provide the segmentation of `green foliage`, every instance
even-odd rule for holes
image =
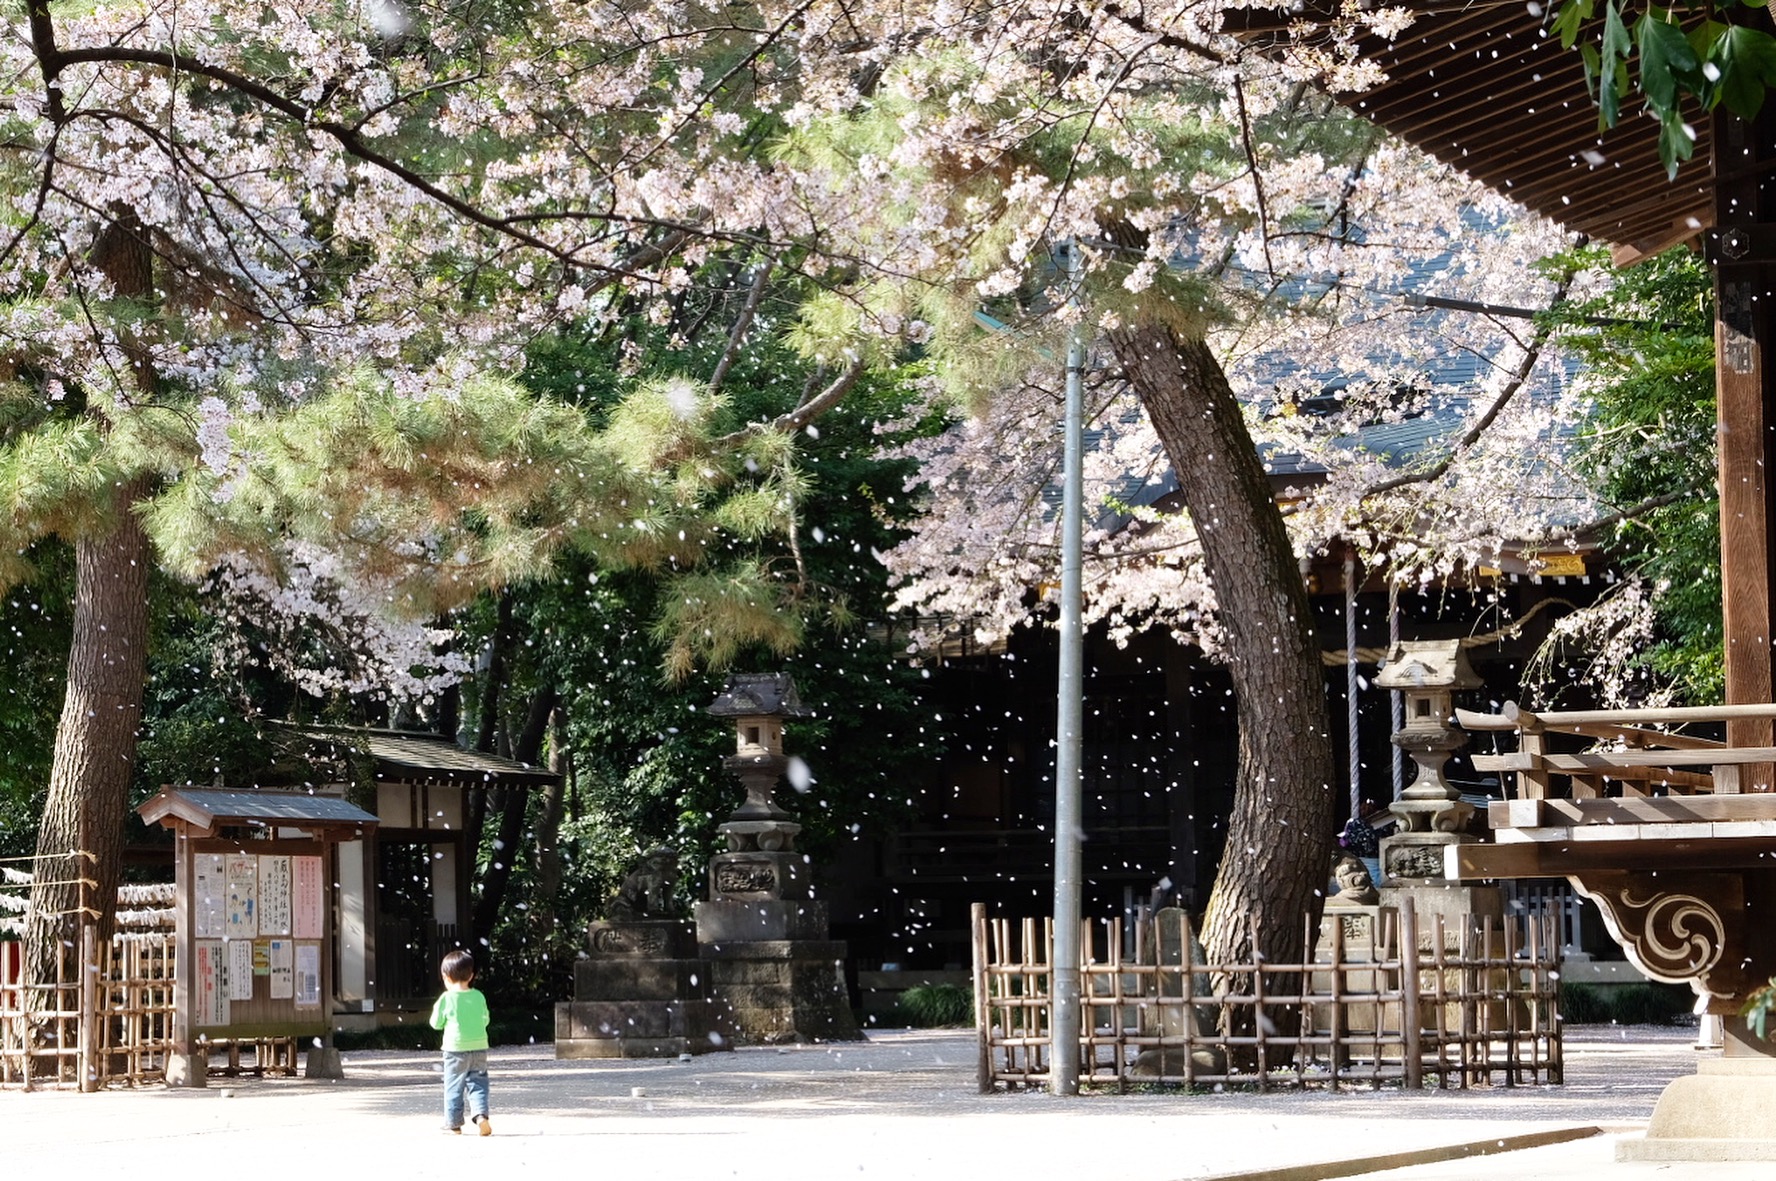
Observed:
[[[1770,1040],[1770,1026],[1772,1014],[1776,1014],[1776,977],[1772,977],[1767,983],[1754,991],[1741,1009],[1740,1014],[1756,1037],[1762,1040]]]
[[[1585,66],[1587,84],[1599,110],[1599,130],[1615,126],[1632,80],[1660,125],[1658,151],[1670,176],[1693,154],[1694,138],[1686,128],[1685,101],[1693,102],[1705,113],[1722,107],[1747,120],[1760,111],[1767,88],[1776,83],[1776,37],[1755,21],[1755,11],[1766,7],[1760,0],[1726,0],[1719,4],[1681,3],[1668,7],[1593,0],[1562,0],[1551,28],[1567,50],[1577,46]],[[1743,23],[1715,19],[1737,16]]]
[[[1613,1019],[1616,1023],[1626,1025],[1671,1025],[1692,1012],[1695,998],[1689,989],[1681,986],[1657,983],[1643,983],[1623,987],[1610,998]]]
[[[1562,1020],[1571,1024],[1604,1024],[1610,1021],[1610,1007],[1601,990],[1591,985],[1562,983],[1559,992],[1559,1007]]]
[[[971,991],[953,983],[916,985],[904,991],[897,1001],[897,1014],[910,1028],[938,1028],[968,1026],[974,1023],[973,997]]]
[[[1561,306],[1554,313],[1563,346],[1580,356],[1594,388],[1594,415],[1576,442],[1575,462],[1605,502],[1624,514],[1611,531],[1610,545],[1620,562],[1655,588],[1659,631],[1655,646],[1641,657],[1647,669],[1696,704],[1720,700],[1724,682],[1721,625],[1720,539],[1717,480],[1712,285],[1704,262],[1678,248],[1615,275],[1608,292]],[[1560,266],[1607,266],[1607,257],[1595,247],[1555,261]]]
[[[704,865],[718,847],[716,828],[742,800],[742,788],[721,767],[734,742],[731,726],[704,713],[725,680],[709,666],[790,672],[814,717],[790,723],[787,750],[807,762],[812,781],[780,790],[780,800],[804,827],[797,844],[818,867],[837,837],[857,827],[891,824],[909,808],[896,786],[908,778],[909,764],[935,752],[939,729],[916,700],[918,673],[851,620],[853,604],[880,603],[887,575],[871,554],[895,543],[905,465],[879,460],[876,423],[903,415],[912,386],[897,373],[865,378],[809,431],[754,433],[735,453],[723,499],[707,512],[717,527],[696,534],[696,561],[649,568],[605,562],[597,553],[569,552],[547,576],[514,587],[502,719],[540,685],[558,688],[573,771],[560,834],[561,889],[546,896],[531,845],[543,818],[533,792],[525,841],[492,942],[486,986],[508,1004],[565,996],[588,918],[598,917],[643,850],[666,843],[680,852],[680,905],[702,896]],[[560,336],[538,344],[523,377],[532,390],[574,402],[591,423],[623,435],[622,451],[649,464],[713,461],[702,438],[773,420],[831,379],[832,371],[799,356],[777,333],[762,328],[736,355],[717,399],[675,379],[621,378],[613,358],[625,342],[610,336]],[[712,372],[728,342],[720,286],[738,273],[718,263],[665,329],[627,325],[628,340],[659,373]],[[497,622],[491,600],[484,598],[453,618],[471,649]],[[650,392],[644,401],[619,405],[626,380]],[[785,306],[766,299],[759,320],[780,323]],[[687,410],[700,419],[700,435],[680,434]],[[482,865],[497,856],[489,832],[483,837]],[[479,682],[463,694],[466,703],[480,700]]]
[[[61,705],[71,624],[74,573],[72,552],[65,544],[52,541],[33,546],[26,557],[36,572],[30,581],[13,586],[0,599],[0,643],[4,643],[6,675],[0,693],[0,856],[19,856],[31,853],[50,768],[53,740]]]

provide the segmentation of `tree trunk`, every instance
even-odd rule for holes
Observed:
[[[519,855],[530,792],[526,785],[513,784],[503,788],[500,826],[495,838],[490,861],[482,877],[481,891],[473,912],[474,947],[487,946],[509,884],[515,860]],[[539,689],[531,700],[526,723],[515,752],[521,762],[535,762],[540,755],[549,717],[559,696],[553,688]]]
[[[549,716],[550,735],[549,767],[559,778],[541,789],[534,841],[536,888],[530,912],[540,938],[540,945],[546,947],[556,924],[556,904],[563,882],[563,868],[559,845],[559,832],[564,816],[569,755],[567,750],[565,714],[557,707]]]
[[[1238,700],[1239,768],[1226,848],[1210,898],[1203,936],[1211,962],[1249,962],[1254,955],[1275,962],[1303,962],[1303,915],[1319,916],[1329,866],[1336,787],[1336,759],[1329,731],[1322,666],[1307,595],[1281,515],[1225,373],[1203,339],[1181,336],[1166,325],[1141,325],[1110,332],[1110,345],[1143,403],[1171,462],[1201,541],[1206,572],[1219,604],[1219,622],[1227,634],[1226,657]]]
[[[48,794],[38,838],[37,885],[33,886],[26,942],[33,980],[53,979],[57,941],[72,936],[73,916],[81,912],[97,919],[101,939],[108,939],[114,917],[121,850],[143,698],[149,618],[147,587],[152,550],[131,505],[146,492],[145,480],[118,487],[114,499],[115,525],[108,534],[76,541],[76,594],[64,706],[57,729]]]
[[[43,983],[55,977],[58,942],[72,937],[78,914],[96,919],[101,940],[109,939],[114,922],[122,840],[144,696],[149,615],[147,592],[151,547],[133,506],[152,487],[151,477],[143,476],[114,485],[100,533],[77,537],[75,603],[64,705],[57,729],[47,796],[37,846],[36,876],[26,934],[27,972]],[[89,261],[110,280],[118,297],[145,300],[153,295],[153,256],[147,234],[132,210],[119,209],[94,240]],[[145,349],[129,348],[138,395],[151,395],[157,381]]]

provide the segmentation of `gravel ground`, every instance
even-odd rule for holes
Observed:
[[[1018,1172],[1131,1181],[1180,1181],[1305,1166],[1309,1177],[1353,1175],[1334,1162],[1462,1144],[1478,1152],[1527,1134],[1594,1126],[1610,1133],[1556,1146],[1372,1175],[1405,1181],[1498,1176],[1623,1181],[1703,1175],[1677,1166],[1614,1164],[1614,1135],[1639,1133],[1666,1081],[1695,1069],[1690,1030],[1646,1027],[1572,1027],[1566,1035],[1566,1085],[1405,1093],[1398,1090],[1254,1094],[1094,1094],[1065,1100],[1040,1093],[976,1093],[972,1034],[954,1031],[873,1031],[868,1043],[740,1050],[689,1061],[556,1061],[549,1046],[496,1049],[491,1055],[495,1134],[486,1138],[441,1134],[435,1055],[387,1051],[347,1053],[345,1081],[247,1080],[191,1091],[0,1094],[7,1135],[2,1159],[44,1169],[127,1169],[132,1178],[174,1177],[199,1168],[242,1168],[257,1178],[304,1177],[335,1166],[349,1179],[381,1170],[526,1167],[644,1170],[649,1179],[792,1181],[848,1177],[979,1181]],[[1776,1166],[1707,1166],[1709,1181],[1776,1176]]]

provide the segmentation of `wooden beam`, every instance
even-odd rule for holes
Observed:
[[[1488,880],[1508,878],[1563,877],[1600,871],[1691,870],[1769,868],[1776,849],[1776,838],[1716,835],[1672,840],[1555,840],[1502,844],[1464,843],[1445,846],[1445,877],[1451,880]]]
[[[1564,754],[1545,754],[1540,756],[1541,766],[1549,770],[1571,774],[1616,769],[1758,764],[1776,761],[1776,747],[1725,748],[1713,750],[1645,750],[1599,751]]]
[[[1776,793],[1748,796],[1671,796],[1631,799],[1562,800],[1556,799],[1492,801],[1488,808],[1488,820],[1493,828],[1532,828],[1561,826],[1740,821],[1776,821]]]

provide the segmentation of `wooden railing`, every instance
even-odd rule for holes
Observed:
[[[1776,764],[1776,746],[1734,744],[1670,728],[1687,725],[1760,723],[1776,719],[1776,704],[1533,713],[1508,702],[1497,715],[1457,709],[1456,721],[1469,732],[1516,732],[1517,752],[1471,755],[1475,769],[1515,775],[1516,797],[1525,800],[1564,798],[1578,800],[1603,798],[1611,785],[1622,796],[1679,795],[1731,795],[1771,789],[1770,767]],[[1549,736],[1557,733],[1588,738],[1598,745],[1585,751],[1559,752],[1550,749]]]
[[[1329,911],[1321,954],[1302,964],[1207,964],[1182,911],[1160,912],[1136,938],[1137,955],[1126,957],[1121,920],[1088,921],[1082,929],[1080,1083],[1124,1088],[1140,1084],[1276,1087],[1402,1084],[1406,1087],[1561,1082],[1562,1062],[1558,1007],[1560,952],[1551,915],[1451,927],[1436,915],[1421,930],[1407,898],[1398,909]],[[990,918],[976,906],[974,976],[981,1089],[1047,1085],[1052,1059],[1052,920]]]

